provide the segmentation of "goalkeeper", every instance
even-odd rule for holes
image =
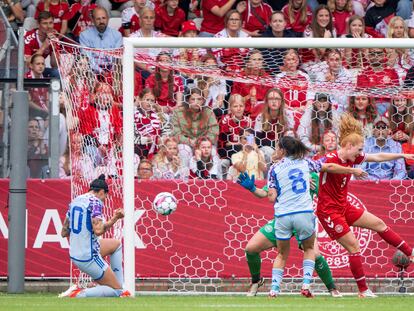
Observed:
[[[253,237],[249,240],[245,249],[246,257],[251,276],[251,285],[247,294],[247,296],[251,297],[256,295],[259,288],[264,284],[264,280],[261,276],[261,260],[260,253],[271,248],[276,247],[275,230],[275,218],[266,224],[257,231]],[[325,285],[333,298],[338,298],[342,297],[341,293],[336,288],[331,271],[324,257],[320,254],[316,238],[314,247],[316,255],[315,264],[315,269],[318,275]],[[258,198],[267,198],[268,188],[266,186],[261,189],[256,187],[254,183],[254,174],[251,178],[247,173],[241,173],[239,177],[238,182],[241,186],[253,193]],[[317,173],[311,173],[311,185],[310,194],[313,199],[318,192],[319,177]],[[291,232],[296,238],[298,240],[299,248],[301,248],[301,243],[297,238],[296,231]]]

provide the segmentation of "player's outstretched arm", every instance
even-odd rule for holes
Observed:
[[[247,190],[248,190],[253,193],[256,197],[260,198],[264,198],[268,195],[266,190],[262,189],[256,187],[255,182],[255,176],[253,175],[250,177],[247,172],[240,173],[240,174],[238,178],[237,183]]]
[[[356,176],[357,177],[367,177],[368,175],[365,171],[359,168],[347,167],[342,166],[334,163],[324,163],[321,168],[321,172],[325,172],[337,174],[352,174]]]
[[[123,209],[117,209],[114,214],[114,215],[109,221],[104,223],[102,219],[97,217],[93,218],[92,219],[92,223],[93,231],[95,235],[99,236],[103,234],[111,228],[118,220],[123,218],[124,214]]]
[[[391,153],[390,153],[377,153],[373,154],[366,154],[365,162],[380,162],[396,160],[402,158],[406,159],[407,160],[414,160],[414,154]]]
[[[64,237],[64,238],[69,236],[70,235],[69,222],[69,218],[66,217],[64,222],[63,225],[61,232],[61,236]]]

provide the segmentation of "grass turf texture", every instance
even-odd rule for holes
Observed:
[[[239,296],[138,296],[134,298],[118,298],[58,299],[54,294],[37,294],[11,295],[0,293],[0,310],[9,311],[24,311],[28,310],[45,311],[57,311],[108,310],[112,311],[145,310],[235,310],[239,311],[246,310],[267,310],[275,308],[288,311],[311,310],[356,310],[360,311],[412,310],[414,303],[414,296],[382,296],[376,299],[360,299],[356,297],[347,297],[340,299],[334,299],[328,296],[321,296],[314,299],[308,299],[298,296],[283,296],[271,300],[264,296],[251,298]]]

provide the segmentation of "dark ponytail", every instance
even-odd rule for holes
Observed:
[[[291,157],[294,159],[303,159],[311,150],[302,143],[299,139],[289,136],[284,136],[280,139],[279,140],[278,145],[280,149],[284,150],[287,157]]]
[[[99,177],[91,182],[89,191],[93,191],[98,192],[103,189],[105,193],[108,193],[109,190],[108,185],[105,180],[105,175],[103,174],[102,173]]]

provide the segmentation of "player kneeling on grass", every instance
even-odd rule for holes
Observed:
[[[310,290],[310,285],[312,281],[315,264],[315,252],[314,248],[315,236],[315,217],[313,211],[312,199],[309,195],[310,181],[310,172],[323,172],[340,173],[347,172],[359,176],[363,176],[367,174],[360,169],[352,168],[345,168],[338,165],[326,165],[319,161],[314,161],[304,158],[310,150],[299,140],[288,136],[280,138],[276,149],[277,157],[281,159],[278,163],[273,164],[268,175],[268,197],[271,202],[275,202],[274,206],[275,214],[275,235],[277,242],[278,254],[273,266],[272,273],[272,284],[269,296],[273,298],[277,296],[280,292],[280,285],[288,256],[292,231],[295,230],[298,236],[298,240],[302,243],[304,253],[303,268],[303,282],[301,294],[306,297],[314,297]]]
[[[91,297],[123,297],[130,296],[129,292],[122,289],[123,278],[122,257],[122,247],[119,240],[111,239],[102,239],[98,240],[98,236],[102,235],[110,229],[116,222],[124,217],[124,213],[122,209],[117,209],[111,219],[105,223],[103,213],[103,203],[107,196],[109,190],[104,175],[100,175],[98,179],[93,180],[87,193],[77,197],[70,203],[68,212],[61,233],[63,237],[69,236],[69,252],[72,263],[82,272],[87,274],[99,285],[95,287],[83,289],[73,286],[59,297],[74,297],[78,298]],[[103,258],[110,254],[110,268]]]
[[[275,219],[273,219],[260,228],[248,242],[245,249],[246,257],[251,276],[251,284],[247,296],[252,297],[256,296],[259,288],[264,285],[264,280],[261,276],[261,259],[260,254],[261,252],[275,247],[277,243],[275,236]],[[314,250],[315,252],[315,270],[333,298],[339,298],[344,297],[337,289],[329,266],[322,254],[319,251],[317,239],[315,238]],[[251,178],[247,173],[241,173],[239,177],[238,182],[241,186],[250,191],[258,198],[267,198],[268,194],[268,187],[256,188],[254,177],[253,174]],[[313,202],[313,196],[317,195],[318,191],[319,176],[314,171],[310,175],[310,195]],[[298,240],[298,236],[295,230],[293,230],[292,235],[297,239],[299,248],[303,249],[302,243]]]

